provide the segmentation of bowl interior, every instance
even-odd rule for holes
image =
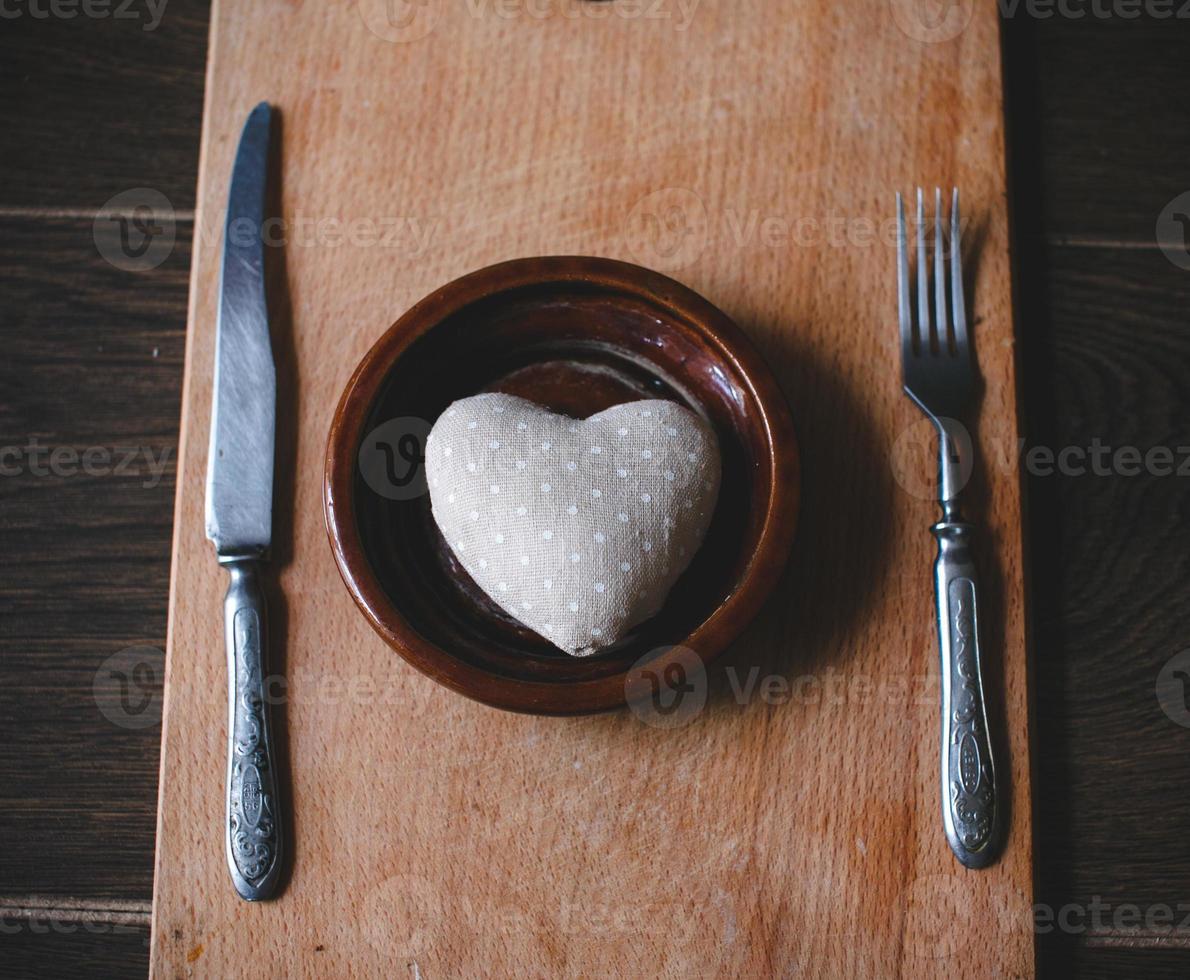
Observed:
[[[393,358],[359,430],[360,437],[391,419],[413,417],[432,423],[453,400],[487,390],[518,395],[580,419],[616,404],[649,397],[674,400],[709,419],[719,437],[723,484],[705,543],[671,593],[662,611],[604,653],[582,660],[568,656],[516,622],[490,601],[454,558],[432,519],[428,492],[407,500],[393,500],[372,490],[356,467],[353,500],[361,547],[386,598],[411,630],[452,658],[490,676],[561,685],[621,675],[644,654],[660,646],[682,644],[732,594],[758,545],[768,505],[772,475],[762,411],[746,379],[703,315],[723,316],[708,305],[693,312],[645,290],[619,284],[563,280],[508,287],[468,302],[429,325]]]

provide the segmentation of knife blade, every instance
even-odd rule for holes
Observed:
[[[260,103],[249,114],[238,145],[228,197],[217,315],[215,365],[206,489],[205,531],[231,580],[223,603],[228,674],[228,730],[225,829],[225,847],[230,876],[239,895],[250,902],[272,896],[281,870],[281,827],[277,772],[263,678],[267,648],[267,609],[261,582],[261,562],[266,559],[271,540],[276,400],[276,383],[265,292],[262,230],[267,186],[267,165],[272,113],[268,103]]]

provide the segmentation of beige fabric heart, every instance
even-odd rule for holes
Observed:
[[[566,652],[583,657],[613,644],[634,626],[656,613],[703,540],[719,492],[720,464],[717,441],[707,421],[671,401],[647,400],[619,405],[580,421],[562,416],[523,399],[501,394],[483,394],[457,401],[436,421],[426,445],[426,467],[434,519],[464,569],[501,608]]]

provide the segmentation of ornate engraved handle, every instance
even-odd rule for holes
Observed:
[[[1001,809],[986,712],[979,642],[978,584],[970,550],[971,524],[945,520],[931,527],[939,547],[935,568],[935,581],[942,684],[941,766],[943,823],[948,841],[958,860],[968,868],[985,867],[994,859],[999,838]]]
[[[253,901],[270,898],[280,873],[281,841],[276,768],[264,691],[264,659],[267,631],[266,606],[259,579],[259,560],[246,558],[223,560],[231,576],[224,603],[229,695],[226,836],[227,861],[233,882],[242,899]]]

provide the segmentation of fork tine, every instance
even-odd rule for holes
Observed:
[[[969,350],[961,256],[959,190],[956,186],[953,191],[951,218],[951,295],[956,353],[960,356],[966,356]]]
[[[911,356],[917,343],[910,305],[909,280],[906,231],[902,195],[897,191],[896,198],[897,251],[898,303],[900,331],[903,357]]]
[[[917,282],[918,322],[917,327],[922,351],[931,351],[934,346],[934,335],[929,306],[927,255],[925,232],[922,189],[917,187]]]
[[[935,206],[934,276],[935,290],[935,317],[939,351],[945,353],[952,353],[946,300],[945,253],[943,234],[942,201],[940,188],[936,187]]]

